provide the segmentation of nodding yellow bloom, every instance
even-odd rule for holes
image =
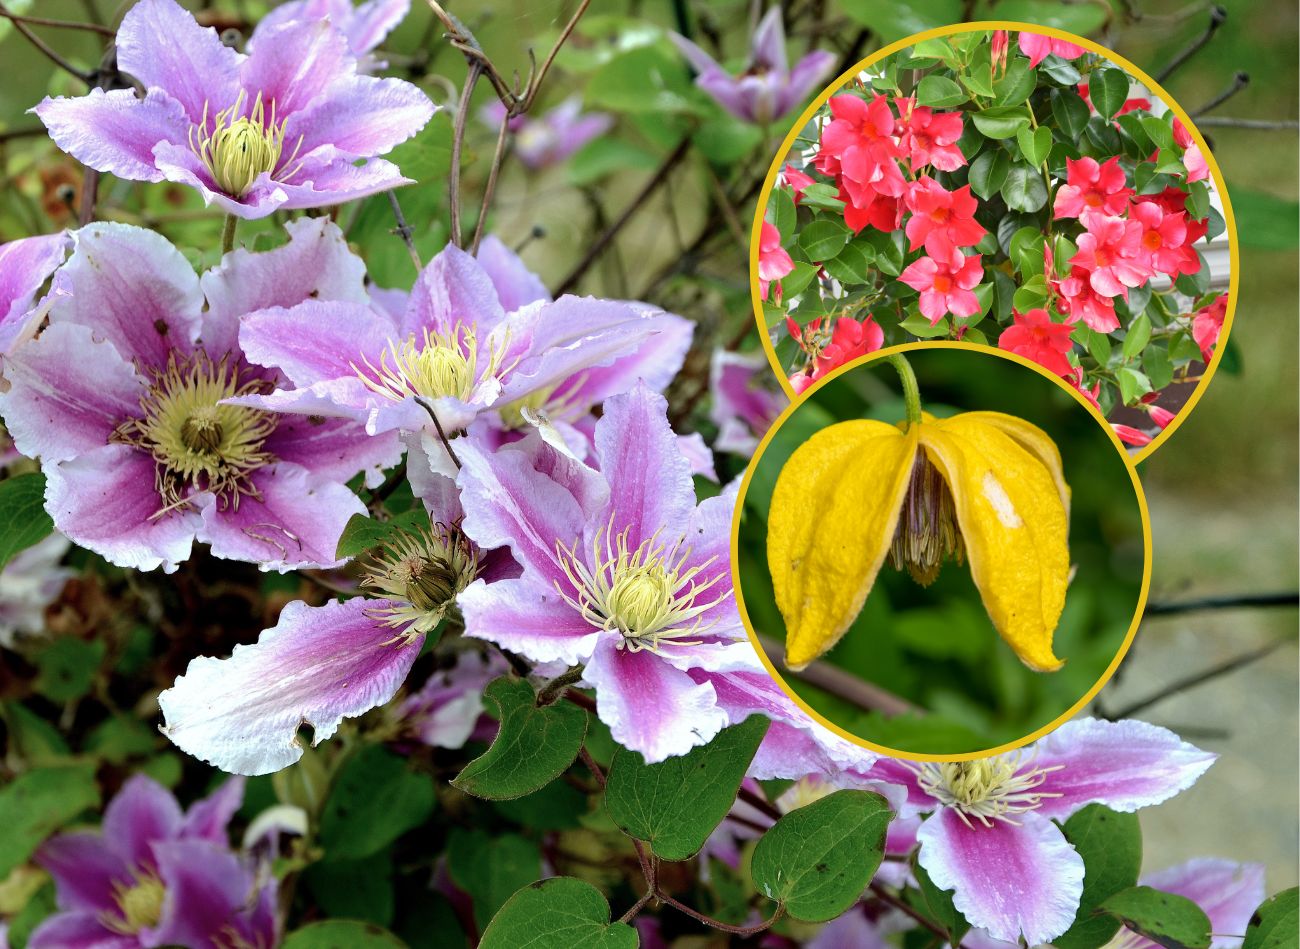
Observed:
[[[776,600],[787,626],[786,665],[798,671],[833,647],[857,617],[886,557],[923,585],[934,581],[944,560],[966,561],[994,627],[1029,668],[1052,672],[1063,664],[1052,652],[1053,634],[1063,608],[1070,571],[1068,544],[1069,493],[1057,447],[1045,432],[1022,420],[997,412],[971,412],[940,420],[922,412],[920,422],[895,426],[872,420],[846,421],[820,431],[796,450],[778,476],[769,512],[767,550]]]

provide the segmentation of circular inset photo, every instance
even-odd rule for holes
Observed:
[[[985,345],[1024,356],[1064,380],[1098,408],[1139,461],[1158,446],[1193,405],[1223,355],[1236,289],[1236,239],[1226,192],[1209,148],[1184,112],[1142,71],[1086,39],[1027,24],[967,24],[918,35],[883,49],[839,78],[803,113],[775,158],[761,195],[752,234],[753,299],[771,362],[792,395],[848,360],[883,347],[921,339],[946,339]]]
[[[952,759],[1011,749],[1036,738],[1079,710],[1115,671],[1136,629],[1149,582],[1150,540],[1145,502],[1133,463],[1099,414],[1078,392],[1025,358],[966,343],[944,342],[895,347],[829,372],[787,409],[762,440],[743,480],[733,525],[733,576],[742,618],[770,670],[791,697],[832,730],[876,750],[915,759]]]

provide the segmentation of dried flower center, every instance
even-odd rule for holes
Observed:
[[[393,641],[409,641],[416,635],[430,632],[438,625],[459,594],[477,577],[481,562],[479,553],[457,523],[449,525],[440,522],[421,532],[399,531],[386,540],[367,565],[361,585],[402,603],[392,606],[375,608],[370,614],[387,626],[401,630]]]
[[[353,369],[370,390],[395,401],[411,397],[431,399],[452,397],[469,402],[479,377],[496,375],[501,369],[501,348],[494,346],[490,348],[485,365],[481,365],[479,345],[474,332],[458,323],[449,333],[440,333],[424,330],[419,341],[413,334],[404,341],[392,341],[380,357],[378,368],[363,356],[364,369],[352,363]]]
[[[918,451],[889,553],[891,565],[896,569],[906,569],[917,583],[927,587],[938,576],[943,562],[951,558],[961,565],[964,558],[964,542],[957,522],[954,502],[950,489],[940,473],[923,451]]]
[[[271,174],[283,182],[292,178],[300,166],[293,164],[304,139],[300,135],[291,154],[281,167],[287,120],[277,123],[273,99],[268,117],[260,91],[248,115],[240,115],[246,94],[241,90],[234,105],[216,114],[209,134],[206,101],[201,125],[190,129],[189,142],[191,150],[201,159],[219,188],[235,198],[243,197],[262,173]]]
[[[647,649],[657,652],[663,642],[697,646],[702,641],[694,639],[713,624],[701,616],[732,595],[730,588],[716,595],[705,595],[726,576],[720,573],[702,581],[697,578],[717,557],[688,567],[691,551],[677,544],[667,547],[658,541],[658,532],[634,549],[629,547],[627,528],[614,536],[612,514],[609,525],[597,531],[591,546],[589,562],[580,555],[578,540],[569,548],[557,542],[556,550],[561,566],[574,591],[566,593],[557,580],[556,587],[562,598],[594,626],[623,634],[619,646],[635,652]]]
[[[141,417],[124,422],[112,433],[111,442],[131,445],[149,453],[155,459],[156,487],[164,503],[155,517],[186,506],[191,490],[211,491],[223,505],[237,509],[242,495],[259,496],[250,476],[275,458],[263,445],[276,426],[274,416],[266,411],[221,403],[230,398],[269,391],[267,380],[249,376],[233,365],[228,356],[217,362],[201,351],[186,359],[172,352],[166,370],[159,372],[140,400]]]
[[[107,912],[102,915],[101,920],[106,927],[119,934],[134,935],[144,928],[156,926],[160,920],[164,894],[163,882],[152,873],[146,872],[136,878],[132,885],[119,883],[114,885],[113,896],[120,915]]]
[[[969,761],[953,762],[928,762],[912,765],[922,790],[943,804],[954,809],[968,827],[973,827],[971,817],[987,828],[997,819],[1013,825],[1019,823],[1011,816],[1037,809],[1045,798],[1061,797],[1058,793],[1038,791],[1049,774],[1065,767],[1061,764],[1044,768],[1022,767],[1021,755],[1013,753]]]

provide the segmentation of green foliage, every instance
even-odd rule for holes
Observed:
[[[616,752],[607,778],[606,803],[610,817],[626,834],[649,843],[656,854],[665,860],[685,860],[698,852],[710,834],[730,810],[745,773],[770,723],[765,717],[754,715],[737,725],[722,730],[712,741],[684,755],[647,765],[638,753],[621,748]]]
[[[1054,941],[1058,949],[1096,949],[1110,941],[1120,929],[1120,920],[1110,915],[1095,912],[1103,902],[1120,892],[1137,885],[1142,859],[1142,839],[1138,815],[1120,813],[1094,803],[1073,814],[1062,826],[1063,833],[1084,861],[1085,871],[1083,890],[1075,920],[1070,929]]]
[[[841,790],[784,815],[760,839],[753,854],[751,872],[756,888],[770,899],[776,900],[795,918],[814,922],[834,919],[856,902],[874,875],[882,859],[887,828],[893,814],[884,798],[868,791]]]
[[[99,792],[95,782],[93,765],[79,763],[39,768],[23,773],[0,789],[0,826],[6,829],[0,836],[0,880],[26,860],[46,838],[69,823],[81,813],[99,805]]]
[[[1116,918],[1128,929],[1168,949],[1208,949],[1210,942],[1210,921],[1202,909],[1186,897],[1143,886],[1134,886],[1117,893],[1102,902],[1097,909]]]
[[[405,760],[378,746],[368,746],[360,751],[344,765],[326,802],[320,821],[320,839],[330,860],[356,860],[371,856],[426,819],[433,810],[435,799],[432,779],[411,769]]]
[[[379,520],[360,514],[353,515],[345,526],[338,543],[335,556],[341,558],[358,556],[379,547],[391,536],[400,532],[413,532],[429,525],[429,518],[422,506],[402,512],[387,520]]]
[[[504,677],[493,681],[485,688],[484,697],[500,722],[500,730],[488,751],[468,764],[452,781],[453,786],[479,797],[500,800],[519,798],[547,785],[565,771],[578,755],[586,735],[587,715],[583,709],[564,702],[538,707],[536,695],[528,682]]]
[[[1249,922],[1241,949],[1282,949],[1295,945],[1297,931],[1300,930],[1300,889],[1293,887],[1267,899],[1255,910]]]
[[[911,904],[915,908],[924,912],[938,923],[948,933],[951,945],[958,945],[970,928],[970,924],[953,904],[953,892],[940,889],[931,879],[928,873],[915,858],[911,865],[919,887],[917,891],[908,890]]]
[[[30,473],[7,478],[0,482],[0,523],[6,525],[4,531],[0,532],[0,570],[18,553],[32,546],[45,538],[53,531],[53,523],[44,508],[45,477],[39,473]]]
[[[375,924],[361,921],[333,919],[310,924],[287,934],[280,949],[405,949],[405,944],[390,932]]]
[[[541,875],[540,856],[536,844],[519,835],[509,833],[492,835],[478,828],[468,830],[458,827],[452,831],[447,848],[447,867],[453,881],[473,899],[474,916],[480,928],[484,928],[512,894]]]
[[[532,883],[514,894],[487,927],[479,944],[480,949],[613,949],[636,949],[639,943],[638,935],[632,927],[623,923],[611,923],[609,905],[604,896],[593,886],[573,878],[557,877]]]

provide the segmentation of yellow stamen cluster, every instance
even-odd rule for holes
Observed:
[[[352,368],[369,389],[395,402],[410,397],[429,399],[452,397],[469,402],[480,376],[495,376],[501,369],[501,347],[490,346],[486,365],[481,366],[478,342],[474,331],[458,323],[450,332],[440,333],[424,330],[419,340],[413,335],[402,341],[392,341],[381,356],[378,368],[365,358],[363,369],[352,363]]]
[[[137,877],[131,885],[120,883],[114,885],[113,894],[119,913],[105,912],[101,917],[101,922],[112,931],[124,935],[133,935],[148,927],[156,926],[160,920],[164,895],[164,885],[158,877],[149,872]]]
[[[212,131],[208,131],[207,102],[200,126],[190,128],[189,141],[191,150],[201,159],[219,188],[233,197],[243,197],[262,173],[267,173],[280,181],[289,181],[300,167],[294,164],[303,140],[301,135],[288,158],[282,162],[284,150],[286,120],[277,123],[274,99],[271,103],[269,117],[260,91],[247,115],[240,115],[246,94],[241,90],[234,105],[216,114],[212,121]]]
[[[164,503],[154,517],[186,506],[192,489],[216,494],[222,506],[238,509],[241,495],[259,496],[250,475],[275,459],[263,444],[276,427],[273,414],[256,409],[222,403],[225,399],[269,391],[267,380],[247,377],[227,357],[215,362],[201,351],[186,359],[171,354],[166,369],[158,373],[140,401],[141,417],[122,423],[112,435],[112,442],[131,445],[149,453],[155,459],[155,485]]]
[[[906,569],[914,581],[924,586],[930,585],[937,577],[944,562],[952,557],[960,566],[964,559],[964,544],[951,491],[945,480],[924,452],[917,452],[896,529],[889,551],[890,564],[897,570]]]
[[[700,583],[695,579],[717,559],[687,567],[692,552],[675,544],[668,548],[659,542],[657,533],[632,550],[629,546],[627,528],[615,536],[611,524],[597,531],[592,543],[589,561],[580,555],[577,541],[569,548],[557,542],[556,549],[560,564],[575,593],[566,592],[557,581],[556,588],[562,598],[591,624],[605,630],[618,630],[624,637],[619,646],[637,652],[647,649],[657,652],[663,642],[699,646],[700,640],[692,640],[712,624],[700,617],[731,596],[730,588],[710,599],[702,596],[726,576],[720,573]]]
[[[384,543],[371,559],[361,586],[401,602],[394,606],[374,608],[370,613],[385,625],[400,631],[393,641],[404,640],[432,631],[442,619],[459,594],[477,577],[481,562],[479,553],[457,524],[448,525],[438,522],[428,530],[416,533],[398,532]]]
[[[1054,798],[1062,795],[1038,790],[1049,774],[1065,767],[1061,764],[1044,768],[1022,767],[1021,755],[1014,753],[967,761],[918,763],[912,766],[918,776],[918,783],[926,793],[953,809],[968,827],[973,827],[971,817],[987,828],[996,820],[1018,825],[1012,816],[1037,809],[1045,798]]]

